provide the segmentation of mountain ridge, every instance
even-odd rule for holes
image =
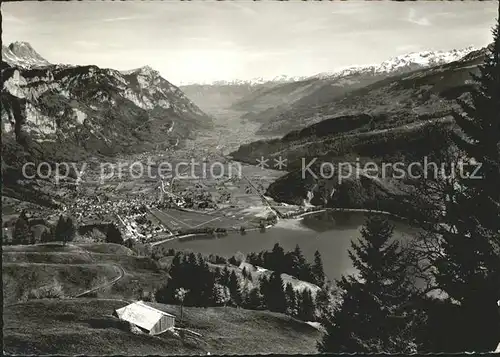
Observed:
[[[253,164],[262,157],[271,160],[281,158],[287,160],[286,174],[271,184],[266,194],[276,200],[287,203],[302,204],[306,199],[314,204],[337,205],[341,207],[381,209],[397,214],[407,210],[414,214],[401,197],[401,191],[393,186],[402,186],[404,191],[411,189],[399,180],[370,180],[363,176],[346,180],[342,185],[336,180],[336,176],[328,178],[303,177],[301,160],[317,159],[312,169],[317,172],[322,162],[349,163],[355,167],[354,157],[364,162],[417,162],[437,151],[448,150],[452,145],[447,139],[450,130],[455,130],[452,114],[457,108],[456,99],[469,100],[471,90],[475,84],[470,76],[470,72],[478,73],[478,67],[484,60],[485,48],[471,52],[458,60],[438,66],[420,69],[385,78],[314,107],[295,113],[294,128],[281,138],[257,141],[243,145],[231,155],[233,159]],[[290,116],[283,115],[278,124],[290,122]]]
[[[249,79],[237,79],[239,78],[229,80],[199,81],[181,82],[180,86],[190,86],[197,85],[201,86],[236,85],[259,85],[273,82],[278,83],[285,83],[297,81],[306,79],[310,76],[291,76],[284,74],[273,77],[266,78],[262,77],[257,77]]]
[[[209,81],[199,81],[181,82],[179,86],[191,86],[195,85],[204,86],[231,85],[258,85],[266,83],[285,83],[301,81],[320,77],[329,78],[347,74],[361,70],[373,70],[377,73],[394,71],[399,67],[415,64],[426,66],[434,66],[455,61],[472,52],[478,50],[473,46],[469,46],[461,49],[426,51],[411,52],[404,54],[392,57],[380,63],[352,65],[339,68],[332,71],[322,72],[311,75],[293,75],[283,74],[272,77],[256,77],[248,79],[243,79],[237,78],[233,79]]]
[[[2,62],[8,63],[9,65],[21,67],[29,69],[33,68],[51,66],[52,64],[40,55],[28,42],[17,41],[7,45],[9,46],[2,45]]]
[[[445,66],[450,63],[458,63],[463,60],[468,61],[470,56],[481,56],[483,49],[477,50],[469,46],[465,49],[439,53],[429,51],[420,53],[394,57],[397,60],[390,60],[376,67],[371,66],[359,68],[355,67],[330,75],[320,76],[315,79],[316,87],[307,91],[293,100],[273,106],[268,105],[267,109],[251,113],[246,116],[251,120],[255,120],[262,123],[258,133],[263,134],[282,135],[292,130],[299,129],[327,118],[340,110],[334,107],[333,103],[338,103],[343,98],[356,91],[362,91],[372,85],[381,81],[407,74],[441,66]],[[234,105],[241,109],[246,108],[252,110],[252,100],[258,102],[259,98],[250,100],[250,105],[242,100]],[[417,62],[415,58],[423,59]],[[340,115],[349,113],[337,113]],[[245,104],[242,108],[241,103]]]
[[[371,64],[350,66],[331,72],[324,72],[311,77],[335,78],[362,71],[377,73],[391,73],[396,71],[401,68],[413,66],[414,65],[424,67],[436,66],[459,60],[470,53],[479,50],[472,46],[461,49],[455,49],[447,51],[440,50],[434,51],[426,51],[412,52],[405,54],[392,57],[378,64]]]
[[[381,63],[374,65],[363,65],[344,67],[331,72],[326,72],[305,76],[293,76],[283,75],[267,78],[239,79],[201,83],[184,83],[180,86],[188,96],[205,110],[216,113],[221,108],[233,110],[242,114],[243,118],[263,124],[258,134],[267,135],[285,134],[288,129],[297,129],[293,127],[277,131],[267,127],[267,123],[283,112],[294,106],[312,106],[329,100],[333,97],[340,96],[350,91],[375,82],[389,76],[435,65],[447,63],[458,59],[474,51],[473,46],[462,49],[413,52],[391,58]]]
[[[151,68],[124,74],[117,70],[90,65],[46,65],[47,61],[28,45],[18,46],[26,49],[20,63],[2,61],[2,73],[3,83],[1,95],[2,108],[1,112],[3,163],[14,170],[12,178],[16,180],[19,174],[15,172],[26,161],[36,162],[79,161],[90,155],[103,155],[128,154],[157,149],[172,149],[182,144],[183,140],[194,137],[197,132],[211,127],[212,119],[186,97],[183,92]],[[30,56],[35,56],[38,61],[29,60]]]

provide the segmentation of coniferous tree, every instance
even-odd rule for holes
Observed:
[[[312,274],[314,278],[314,283],[320,287],[324,285],[325,279],[325,275],[323,267],[322,258],[321,260],[321,255],[317,249],[314,255],[314,263],[311,268]]]
[[[257,309],[261,309],[263,304],[263,297],[258,288],[254,288],[249,291],[248,298],[247,298],[245,307],[248,309],[257,310]]]
[[[318,311],[318,315],[319,321],[323,321],[323,320],[328,318],[332,314],[333,310],[332,310],[334,305],[333,298],[332,294],[328,286],[325,286],[316,293],[315,304]]]
[[[203,260],[198,263],[199,269],[198,273],[200,285],[200,300],[198,306],[202,306],[204,307],[209,306],[213,306],[215,303],[215,296],[214,291],[216,282],[215,275],[210,269],[207,262]]]
[[[292,316],[296,316],[297,314],[297,298],[296,293],[291,283],[287,283],[286,286],[285,290],[286,302],[286,314]]]
[[[267,290],[264,296],[265,301],[268,308],[271,311],[284,313],[286,310],[286,298],[284,290],[284,284],[280,274],[274,271],[269,278]]]
[[[266,262],[266,265],[269,269],[279,273],[283,273],[284,272],[286,268],[285,264],[285,254],[283,248],[278,244],[280,243],[276,243],[273,248],[270,254],[268,254],[268,258]]]
[[[231,273],[230,272],[227,266],[225,266],[223,270],[221,275],[220,284],[227,286],[229,286],[229,281]]]
[[[313,273],[312,268],[310,264],[306,262],[301,268],[298,278],[301,280],[313,283],[315,283],[315,279]]]
[[[311,291],[309,289],[305,289],[301,292],[300,296],[298,310],[298,316],[301,320],[306,321],[315,321],[315,304],[312,295]]]
[[[262,297],[262,307],[267,309],[269,308],[267,298],[270,294],[269,278],[265,275],[261,275],[260,279],[259,280],[259,292]]]
[[[205,262],[205,260],[202,254],[200,253],[198,253],[197,256],[197,261],[198,263],[196,264],[200,265],[203,265]]]
[[[193,252],[189,253],[185,262],[182,266],[181,275],[184,282],[181,280],[179,280],[179,285],[184,286],[191,292],[186,298],[185,304],[188,306],[200,306],[201,300],[200,302],[202,287],[201,277],[199,274],[199,262],[197,256]]]
[[[260,266],[262,266],[262,263],[259,258],[258,254],[257,254],[253,252],[247,255],[247,260],[250,264]]]
[[[54,233],[53,228],[49,228],[42,233],[41,238],[41,242],[44,243],[50,242],[54,240]]]
[[[55,240],[63,243],[64,244],[69,241],[73,240],[76,233],[76,228],[71,218],[61,215],[57,223],[55,230],[54,236]]]
[[[248,282],[246,281],[244,281],[243,285],[239,288],[240,298],[241,300],[239,306],[244,307],[248,305],[248,301],[250,292],[250,288]]]
[[[164,303],[171,303],[175,302],[175,293],[178,289],[183,288],[189,290],[189,294],[186,297],[184,303],[187,306],[200,306],[202,307],[213,306],[219,303],[224,297],[218,296],[217,293],[215,274],[210,269],[207,262],[203,259],[198,259],[194,253],[181,257],[181,253],[177,252],[173,259],[169,272],[169,279],[166,285],[157,291],[156,296],[156,301]]]
[[[221,283],[222,272],[220,268],[220,267],[216,267],[214,271],[214,275],[215,281],[219,284],[224,285],[222,284]]]
[[[67,221],[66,228],[66,238],[65,242],[69,242],[74,240],[77,230],[77,228],[73,218],[71,217],[67,217],[66,223]]]
[[[231,296],[231,298],[233,302],[236,306],[241,306],[242,300],[242,298],[240,288],[240,283],[238,278],[234,270],[231,273],[229,280],[229,284],[228,285]]]
[[[440,353],[450,353],[465,352],[461,341],[456,338],[463,334],[464,329],[460,311],[460,306],[440,298],[430,297],[424,297],[419,308],[425,312],[425,320],[423,320],[421,325],[416,332],[416,337],[422,353],[440,351]],[[471,330],[465,329],[469,332]]]
[[[265,257],[267,252],[260,252],[258,255],[257,260],[258,258],[258,264],[255,264],[262,267],[263,267],[267,266],[266,265]]]
[[[380,216],[371,216],[361,231],[362,239],[357,242],[352,242],[349,254],[354,266],[359,272],[359,277],[352,276],[343,276],[337,283],[342,292],[341,296],[342,302],[329,318],[324,321],[326,332],[322,340],[318,345],[320,352],[331,352],[335,353],[350,352],[375,352],[398,353],[414,352],[415,346],[413,332],[416,316],[415,312],[410,310],[414,296],[412,283],[407,276],[406,267],[402,262],[399,242],[392,241],[393,226]]]
[[[293,276],[299,278],[300,275],[303,268],[306,264],[306,260],[302,253],[302,252],[298,244],[297,244],[294,250],[288,253],[287,254],[287,259],[288,273]]]
[[[438,286],[448,294],[460,307],[458,312],[464,333],[454,337],[457,341],[457,349],[463,351],[491,351],[496,347],[500,333],[500,316],[495,302],[500,299],[500,61],[500,49],[499,26],[498,21],[493,33],[494,41],[488,48],[485,61],[479,68],[479,75],[471,74],[478,87],[472,90],[471,102],[459,100],[461,110],[454,113],[455,120],[462,132],[453,136],[463,158],[476,160],[481,167],[464,167],[466,175],[459,174],[456,182],[449,186],[446,192],[444,225],[439,225],[438,234],[442,241],[442,254],[433,263],[437,267],[435,276]],[[479,168],[474,177],[470,175],[475,168]]]
[[[25,211],[22,211],[15,224],[13,234],[13,244],[30,244],[32,240],[32,233],[29,226]]]
[[[180,252],[177,252],[172,261],[168,274],[169,274],[169,278],[166,284],[157,290],[155,297],[157,302],[164,303],[175,303],[175,290],[181,287],[180,283],[183,278],[182,273],[183,260]]]
[[[120,231],[114,224],[110,224],[107,230],[106,235],[106,242],[109,243],[122,244],[124,243],[122,235]]]
[[[239,265],[235,257],[233,256],[229,258],[229,261],[228,259],[229,264],[236,266],[238,266]]]

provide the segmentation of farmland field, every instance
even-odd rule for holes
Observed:
[[[245,226],[247,228],[257,227],[260,219],[254,215],[252,211],[246,211],[243,209],[226,209],[220,212],[215,212],[211,214],[199,212],[184,211],[173,209],[169,209],[159,210],[155,209],[151,211],[155,216],[158,219],[171,230],[190,229],[213,227],[224,228],[228,229],[233,228],[237,229],[241,226]]]

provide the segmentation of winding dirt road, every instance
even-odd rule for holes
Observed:
[[[108,264],[115,267],[119,270],[119,275],[112,280],[103,284],[73,296],[71,298],[77,298],[82,297],[98,290],[112,286],[123,278],[125,274],[123,267],[117,264]],[[66,246],[73,247],[87,254],[91,257],[93,256],[92,252],[85,249],[80,246],[73,244],[66,244]],[[44,244],[36,244],[39,245],[61,245],[59,244],[42,243]],[[37,264],[35,263],[27,263],[30,264]],[[82,263],[78,265],[83,265]],[[64,252],[61,254],[65,254]]]
[[[124,277],[125,273],[125,271],[121,266],[116,264],[112,264],[112,266],[115,266],[120,271],[118,276],[111,281],[101,285],[88,290],[74,296],[72,297],[75,298],[79,298],[101,289],[109,287],[113,285]]]

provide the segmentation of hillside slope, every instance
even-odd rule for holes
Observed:
[[[119,277],[113,284],[96,291],[97,296],[128,298],[138,298],[140,291],[150,292],[164,285],[167,280],[167,272],[161,269],[156,261],[148,257],[137,256],[127,248],[113,244],[103,243],[99,244],[70,244],[63,246],[52,244],[46,244],[23,246],[4,246],[2,254],[2,278],[4,282],[3,299],[8,304],[24,301],[32,296],[34,290],[58,287],[62,297],[72,297],[94,288],[107,285]]]
[[[72,355],[76,354],[95,355],[110,354],[117,355],[149,355],[214,354],[303,353],[316,353],[316,342],[320,336],[320,332],[307,324],[280,314],[231,308],[184,308],[184,326],[202,335],[201,339],[187,336],[184,340],[168,332],[157,336],[153,336],[131,333],[128,324],[111,316],[114,310],[125,306],[127,302],[120,300],[98,299],[70,299],[68,300],[40,300],[10,306],[4,310],[4,351],[9,354],[53,354]],[[154,304],[155,307],[178,316],[180,312],[178,306]]]
[[[347,115],[355,113],[352,107],[342,108],[343,98],[357,97],[359,93],[386,80],[394,82],[410,73],[417,73],[434,67],[445,66],[450,63],[458,61],[474,52],[471,48],[461,50],[414,53],[396,57],[377,65],[351,67],[337,72],[316,75],[304,81],[292,84],[297,87],[292,92],[290,86],[277,86],[269,91],[256,92],[234,105],[251,112],[245,116],[250,119],[259,121],[262,125],[259,131],[260,134],[282,134],[328,118],[333,115]],[[367,103],[361,101],[358,106],[365,108]]]

